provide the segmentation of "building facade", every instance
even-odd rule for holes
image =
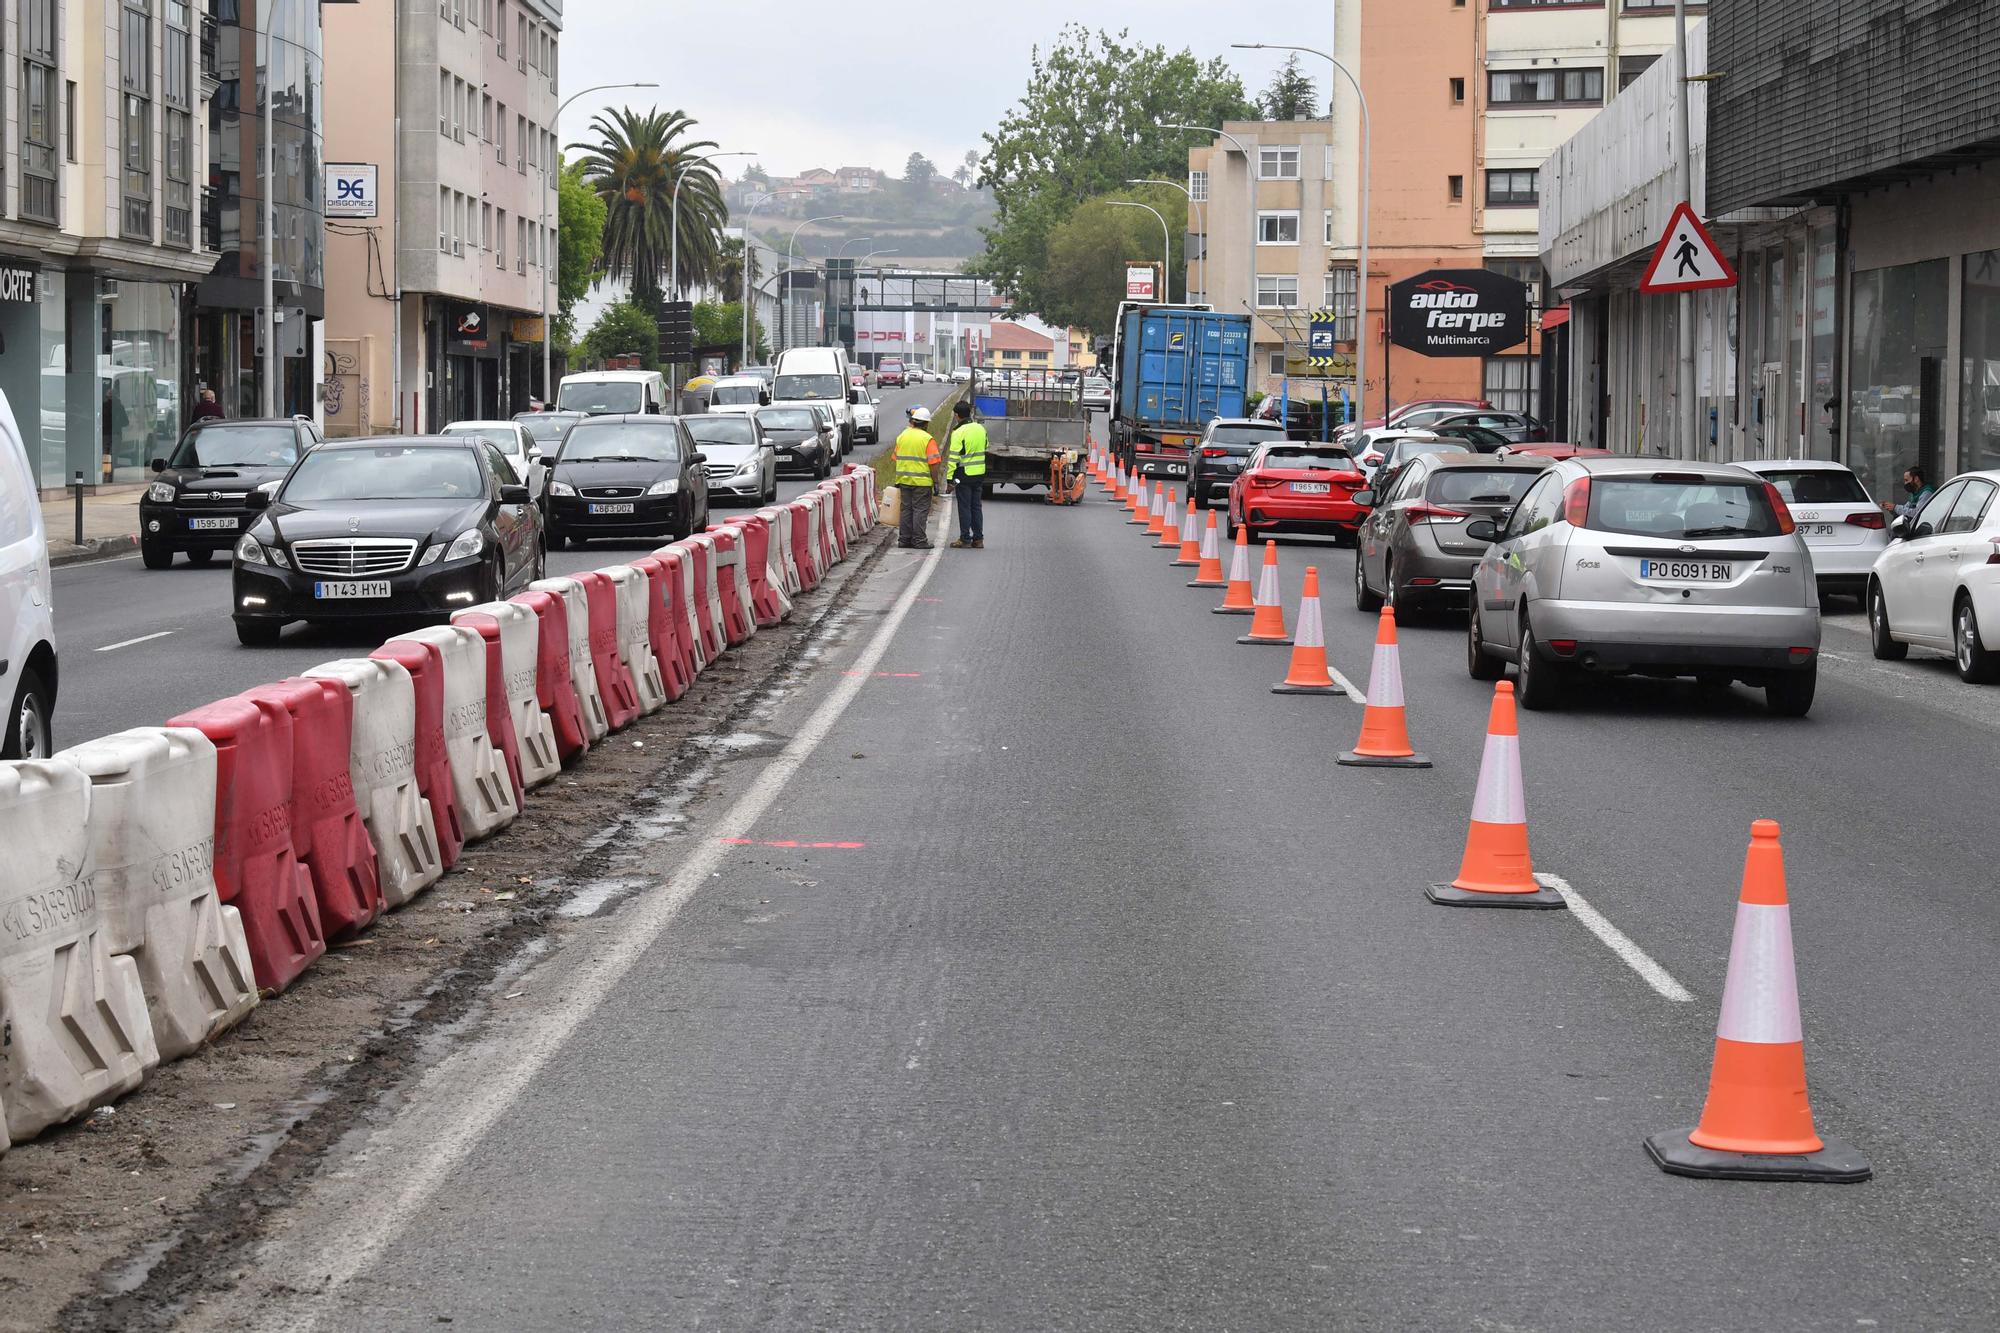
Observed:
[[[335,175],[373,172],[378,197],[329,223],[328,255],[338,279],[327,292],[327,431],[331,436],[436,429],[454,420],[509,416],[548,394],[542,382],[543,309],[554,306],[557,60],[562,21],[561,0],[395,0],[401,13],[370,4],[327,9],[326,51],[341,76],[329,89],[328,159]]]
[[[20,427],[40,485],[132,483],[147,477],[149,461],[170,451],[192,403],[187,330],[191,289],[214,261],[195,222],[195,165],[206,151],[200,107],[205,87],[200,14],[184,0],[20,0],[0,13],[0,137],[0,383]]]

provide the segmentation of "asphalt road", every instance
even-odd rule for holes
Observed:
[[[224,557],[201,569],[179,560],[167,571],[146,571],[136,556],[60,568],[54,572],[55,621],[61,673],[54,727],[59,747],[135,726],[156,725],[190,707],[311,668],[330,659],[372,651],[396,625],[363,624],[347,629],[292,626],[276,649],[246,648],[238,644],[230,618],[230,566]],[[658,547],[658,540],[592,543],[587,549],[549,553],[549,572],[563,574],[597,568]],[[935,382],[880,394],[885,443],[901,428],[908,405],[940,403],[950,387]],[[807,479],[780,477],[780,499],[789,499],[817,484]],[[862,445],[850,458],[872,457],[876,446]],[[711,511],[719,517],[731,508],[718,502]]]
[[[1837,628],[1810,719],[1773,721],[1752,692],[1619,682],[1521,726],[1537,869],[1562,877],[1693,996],[1668,999],[1570,913],[1458,912],[1429,905],[1422,888],[1456,869],[1491,692],[1464,676],[1461,623],[1449,615],[1406,627],[1403,658],[1415,738],[1437,765],[1423,772],[1336,768],[1361,719],[1351,700],[1271,696],[1287,654],[1233,643],[1243,628],[1095,498],[1083,511],[990,501],[986,552],[888,552],[814,695],[771,725],[790,750],[738,762],[682,842],[659,848],[658,884],[519,981],[487,1033],[441,1064],[294,1208],[281,1237],[191,1327],[303,1321],[332,1329],[503,1328],[1990,1328],[2000,1321],[2000,1177],[1989,1131],[2000,1094],[1991,768],[2000,692],[1961,686],[1931,660],[1881,667]],[[1641,1143],[1700,1112],[1748,826],[1759,816],[1784,823],[1813,1101],[1820,1128],[1862,1148],[1877,1178],[1850,1188],[1702,1183],[1660,1174]],[[1373,623],[1344,600],[1349,553],[1283,544],[1288,608],[1308,560],[1321,562],[1333,665],[1365,688]]]

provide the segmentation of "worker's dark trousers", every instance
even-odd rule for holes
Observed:
[[[969,541],[983,540],[983,484],[980,478],[962,478],[957,481],[955,493],[959,537]]]
[[[900,487],[901,495],[899,533],[899,544],[905,546],[920,544],[927,540],[926,531],[933,493],[932,487],[927,484],[922,486],[904,485]]]

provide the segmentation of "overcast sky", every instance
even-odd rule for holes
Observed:
[[[563,96],[598,83],[653,79],[662,88],[582,96],[564,115],[560,131],[564,145],[584,139],[593,113],[616,103],[684,109],[722,149],[750,149],[771,174],[790,175],[814,166],[866,165],[899,173],[910,152],[919,151],[949,171],[1024,92],[1032,47],[1047,44],[1071,18],[1111,31],[1128,28],[1133,39],[1228,58],[1254,96],[1282,60],[1280,53],[1229,50],[1229,42],[1262,40],[1331,45],[1332,4],[1305,7],[1279,0],[1112,0],[1089,7],[1070,0],[1018,0],[982,5],[804,3],[800,0],[667,0],[567,0],[560,66]],[[1327,69],[1314,59],[1308,67],[1324,101]],[[748,158],[721,164],[738,177]],[[1309,27],[1301,17],[1318,10]]]

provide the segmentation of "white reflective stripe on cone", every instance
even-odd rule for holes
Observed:
[[[1203,526],[1200,551],[1202,560],[1219,559],[1219,548],[1216,528]]]
[[[1491,824],[1522,824],[1526,822],[1518,736],[1488,734],[1486,741],[1471,816],[1472,821]]]
[[[1372,658],[1370,681],[1367,697],[1371,704],[1386,707],[1402,707],[1405,703],[1399,667],[1398,646],[1394,644],[1377,644]]]
[[[1231,583],[1246,583],[1249,579],[1248,545],[1236,545],[1234,549],[1229,577]]]
[[[1295,636],[1295,645],[1301,647],[1324,647],[1321,607],[1319,597],[1301,599]]]
[[[1275,565],[1266,564],[1262,567],[1255,599],[1258,605],[1276,605],[1279,599],[1278,570]]]
[[[1184,543],[1195,540],[1197,535],[1196,510],[1190,503],[1182,519],[1180,531],[1180,540]]]
[[[1802,1042],[1788,906],[1739,903],[1717,1033],[1720,1038],[1745,1043],[1780,1044]]]

